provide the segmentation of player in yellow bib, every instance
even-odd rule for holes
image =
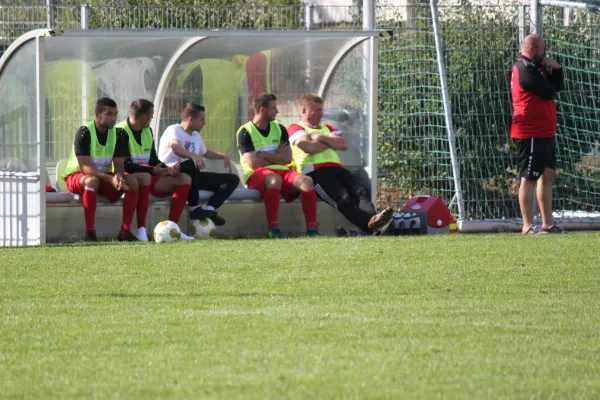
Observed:
[[[123,214],[121,228],[117,237],[119,241],[137,241],[136,237],[130,231],[131,225],[138,201],[138,184],[136,178],[124,175],[124,158],[126,151],[123,142],[123,131],[115,126],[118,112],[116,102],[109,98],[102,98],[97,101],[95,111],[96,119],[80,127],[75,135],[74,144],[67,166],[62,176],[70,192],[81,195],[84,211],[86,230],[84,241],[97,241],[95,226],[95,219],[97,200],[97,195],[100,195],[115,203],[125,192],[123,199]]]
[[[139,187],[139,193],[137,209],[137,228],[136,237],[141,241],[148,241],[146,226],[146,219],[149,206],[150,194],[157,197],[165,197],[172,193],[168,219],[178,224],[191,188],[191,176],[179,172],[179,164],[169,167],[161,162],[157,155],[153,134],[150,125],[154,115],[154,106],[151,101],[144,99],[138,99],[131,103],[129,117],[117,125],[125,131],[124,142],[128,150],[125,159],[125,171],[137,180]],[[181,240],[193,240],[193,237],[186,235],[182,232]]]
[[[316,219],[317,209],[316,196],[312,180],[308,177],[290,169],[288,165],[292,160],[287,131],[275,119],[278,112],[276,98],[273,94],[262,93],[253,100],[253,107],[255,114],[253,120],[240,127],[237,132],[237,140],[245,182],[249,188],[259,190],[263,197],[269,230],[267,234],[269,238],[284,239],[285,235],[281,232],[278,222],[280,195],[289,203],[301,194],[302,207],[304,214],[308,236],[318,236]]]
[[[342,132],[330,125],[321,123],[323,115],[323,101],[319,96],[312,94],[305,94],[300,101],[301,121],[288,126],[289,139],[291,144],[294,161],[299,171],[312,178],[317,195],[324,201],[341,212],[349,221],[366,233],[384,234],[391,226],[393,219],[393,209],[387,208],[378,214],[369,196],[368,188],[348,171],[341,163],[337,151],[346,151],[348,146]]]

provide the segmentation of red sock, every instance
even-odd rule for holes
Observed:
[[[83,203],[86,231],[95,231],[95,215],[97,204],[97,193],[92,190],[84,190],[83,195]]]
[[[316,192],[313,190],[303,192],[301,200],[303,212],[305,217],[306,225],[307,229],[316,228],[317,210],[317,199]]]
[[[123,199],[122,212],[123,212],[121,229],[121,233],[126,233],[124,232],[130,231],[133,219],[138,201],[138,191],[127,191]]]
[[[170,207],[170,211],[168,219],[173,222],[178,223],[180,217],[182,213],[186,203],[191,186],[190,183],[186,185],[180,185],[172,196]]]
[[[280,199],[280,191],[277,189],[270,188],[265,191],[264,196],[264,201],[267,219],[268,227],[270,229],[278,226],[278,215]]]
[[[137,226],[138,228],[142,227],[146,227],[146,218],[149,206],[150,194],[150,186],[144,186],[140,185],[138,193],[137,214]]]

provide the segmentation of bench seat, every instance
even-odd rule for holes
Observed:
[[[72,194],[67,191],[65,182],[60,178],[67,164],[67,160],[63,159],[57,163],[55,173],[56,178],[54,182],[54,187],[60,192],[56,193],[47,192],[46,201],[47,205],[57,204],[62,205],[76,205],[81,204],[80,196],[76,194]],[[260,192],[254,189],[250,189],[238,187],[227,200],[226,203],[237,203],[262,202]],[[216,162],[222,160],[207,160],[207,169],[214,172],[225,172],[221,162]],[[170,201],[170,196],[162,197],[151,196],[150,202],[154,204],[168,204]],[[214,193],[211,191],[199,190],[200,202],[208,200]],[[98,196],[97,204],[101,205],[120,204],[120,200],[113,204],[102,196]],[[236,165],[236,170],[238,177],[240,174],[239,169]]]
[[[46,195],[46,203],[47,205],[58,204],[70,203],[74,201],[75,195],[71,193],[67,192],[68,193],[58,192],[47,192]]]
[[[46,205],[61,204],[66,204],[79,205],[82,201],[80,195],[67,192],[46,192]],[[227,200],[226,203],[251,202],[261,202],[261,196],[259,191],[254,189],[238,188],[231,195]],[[170,196],[162,197],[151,196],[150,201],[152,203],[166,203],[170,202]],[[199,193],[200,197],[200,201],[206,201],[215,193],[211,191],[200,190]],[[120,204],[120,201],[112,203],[102,196],[99,196],[97,201],[98,205]]]

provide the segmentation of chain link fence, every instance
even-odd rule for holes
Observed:
[[[512,110],[510,100],[510,72],[519,50],[519,42],[529,31],[529,8],[519,3],[505,1],[493,2],[454,0],[439,2],[440,28],[448,82],[466,218],[481,219],[519,218],[517,195],[519,180],[516,169],[516,151],[509,137]],[[376,4],[376,28],[388,31],[390,35],[379,42],[379,118],[378,157],[379,183],[378,198],[381,205],[401,207],[412,194],[426,193],[440,196],[451,204],[455,195],[431,13],[429,2],[416,1],[402,7],[389,5],[382,0]],[[36,28],[79,28],[84,20],[89,28],[114,29],[252,29],[274,30],[299,29],[362,30],[362,9],[356,5],[320,7],[301,4],[266,6],[246,3],[233,6],[216,6],[90,5],[55,3],[48,7],[47,0],[21,0],[18,5],[0,5],[0,54],[21,34]],[[599,127],[600,16],[593,6],[575,10],[547,4],[541,22],[549,44],[549,54],[559,56],[566,65],[566,90],[559,98],[559,172],[556,196],[558,209],[597,211],[600,197],[600,152],[597,137]]]
[[[0,54],[4,52],[11,42],[29,30],[41,28],[53,28],[60,29],[81,27],[84,14],[88,28],[94,29],[259,29],[263,30],[306,29],[362,30],[362,8],[354,5],[342,6],[321,6],[305,5],[301,3],[289,5],[262,5],[243,2],[237,5],[220,6],[208,5],[172,5],[168,6],[150,5],[127,5],[122,2],[104,5],[92,5],[75,2],[70,4],[60,3],[53,0],[21,0],[17,2],[0,5]]]

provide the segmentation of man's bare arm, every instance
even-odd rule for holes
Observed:
[[[169,143],[173,153],[180,157],[184,158],[188,158],[194,161],[195,164],[198,169],[204,169],[205,168],[203,157],[189,151],[184,148],[178,140],[173,139]]]
[[[243,158],[250,167],[254,170],[258,169],[259,168],[265,167],[271,164],[270,162],[264,159],[260,158],[256,155],[256,152],[247,152],[242,155]]]
[[[122,157],[115,157],[114,159],[113,157],[114,173],[116,174],[123,175],[125,172],[125,167],[124,158]]]
[[[289,143],[281,143],[275,153],[267,153],[259,152],[258,157],[269,162],[271,164],[286,165],[292,163],[292,153],[290,148]]]
[[[82,173],[86,175],[93,176],[97,178],[102,181],[111,182],[113,178],[113,176],[102,172],[95,168],[91,160],[91,156],[77,156],[77,160],[79,164]]]
[[[210,159],[220,159],[224,160],[224,164],[225,168],[227,168],[230,173],[232,172],[232,167],[231,162],[229,158],[226,154],[209,150],[207,149],[206,153],[204,155],[205,158]]]
[[[312,137],[307,135],[308,136],[303,136],[297,139],[294,144],[307,154],[316,154],[322,152],[330,147],[325,143],[318,142],[312,139]]]
[[[347,143],[344,137],[340,135],[315,135],[315,139],[318,143],[322,143],[335,150],[342,151],[347,151],[348,147]]]

